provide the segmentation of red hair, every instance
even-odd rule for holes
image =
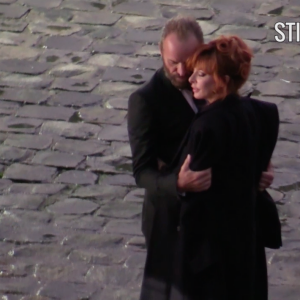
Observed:
[[[251,69],[251,60],[253,56],[251,49],[247,46],[245,42],[237,36],[222,36],[206,44],[202,44],[195,53],[194,55],[187,60],[187,68],[191,71],[198,69],[202,70],[213,77],[216,85],[214,92],[218,98],[225,98],[227,94],[238,93],[238,91],[247,80]],[[226,81],[226,75],[230,78],[229,82]]]

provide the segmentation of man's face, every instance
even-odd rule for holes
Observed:
[[[191,73],[187,71],[185,61],[186,63],[187,58],[191,56],[196,50],[199,46],[199,42],[195,36],[191,34],[188,38],[184,40],[180,40],[175,33],[171,33],[173,34],[168,35],[163,42],[161,50],[162,59],[163,59],[164,68],[166,75],[174,86],[179,89],[184,89],[189,87],[189,82],[188,80],[191,74]]]

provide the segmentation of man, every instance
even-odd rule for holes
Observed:
[[[134,177],[138,186],[145,189],[145,196],[142,215],[142,230],[146,240],[147,252],[147,261],[156,261],[156,265],[160,266],[159,270],[146,263],[146,271],[149,278],[153,278],[153,296],[149,291],[149,281],[146,295],[142,293],[141,299],[153,299],[158,300],[167,299],[167,291],[171,276],[170,272],[172,260],[171,254],[178,230],[178,221],[181,197],[186,192],[200,192],[209,189],[211,182],[211,169],[199,172],[192,172],[189,167],[191,156],[187,157],[178,175],[174,174],[165,174],[159,170],[158,160],[168,165],[172,162],[198,110],[197,104],[194,102],[188,81],[190,75],[185,66],[185,61],[197,48],[203,41],[203,34],[199,25],[194,19],[185,17],[178,17],[168,21],[163,30],[160,47],[163,64],[163,68],[159,69],[148,82],[130,96],[128,108],[128,133],[132,153]],[[259,189],[265,189],[272,183],[273,175],[271,170],[262,174]],[[160,299],[159,295],[164,295]]]

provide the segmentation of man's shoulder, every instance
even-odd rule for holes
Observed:
[[[149,98],[150,95],[152,99],[153,97],[156,93],[160,91],[163,83],[163,72],[162,68],[155,71],[155,72],[150,79],[143,84],[136,90],[130,95],[139,95],[139,96],[144,98],[145,97]]]

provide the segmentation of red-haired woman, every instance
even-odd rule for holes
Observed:
[[[187,193],[182,199],[178,234],[179,238],[178,251],[175,256],[177,265],[174,269],[174,283],[169,299],[192,300],[267,300],[267,277],[265,253],[258,222],[257,207],[257,195],[260,175],[270,159],[275,146],[278,132],[278,111],[275,105],[242,98],[238,95],[238,91],[246,81],[250,73],[252,54],[247,45],[237,36],[223,36],[200,47],[196,54],[187,63],[193,72],[190,81],[195,99],[206,99],[206,104],[198,114],[188,134],[177,163],[181,166],[187,154],[191,155],[190,170],[197,171],[212,167],[212,184],[210,190],[199,193]],[[272,136],[269,141],[263,138]],[[268,149],[268,155],[263,153]],[[265,132],[268,127],[269,133]]]

